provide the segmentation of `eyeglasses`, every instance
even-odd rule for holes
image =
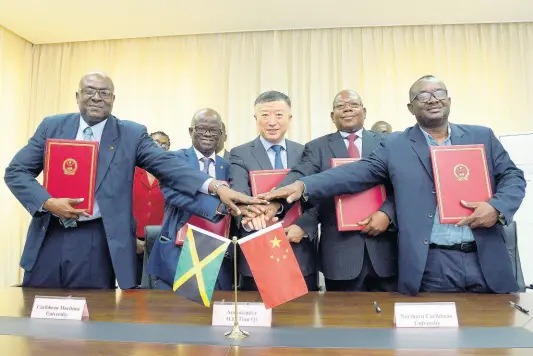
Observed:
[[[106,89],[85,88],[81,90],[81,93],[85,96],[89,98],[90,98],[94,97],[97,92],[101,98],[104,99],[108,99],[112,97],[113,93],[110,89]]]
[[[170,144],[166,143],[161,143],[157,141],[155,141],[158,146],[164,149],[168,149],[170,146]]]
[[[352,102],[348,102],[350,103],[343,103],[335,105],[334,108],[336,110],[342,110],[346,108],[348,106],[351,108],[361,108],[363,107],[362,103]]]
[[[426,103],[430,100],[432,96],[437,100],[444,100],[448,98],[448,95],[447,90],[442,89],[438,89],[432,92],[422,92],[416,95],[411,101],[411,103],[416,100],[421,103]]]
[[[208,133],[209,132],[214,136],[221,136],[222,132],[223,131],[217,128],[213,128],[197,127],[193,127],[193,129],[196,133],[200,135],[204,135]]]

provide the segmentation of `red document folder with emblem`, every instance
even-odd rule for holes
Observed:
[[[487,164],[485,148],[481,143],[474,145],[436,146],[430,146],[430,149],[440,222],[443,224],[454,224],[466,217],[472,214],[473,210],[466,208],[461,205],[461,200],[469,202],[487,202],[492,196],[492,188]]]
[[[359,231],[365,227],[357,224],[379,210],[386,198],[386,191],[384,185],[378,185],[368,190],[354,194],[347,194],[335,197],[335,202],[337,219],[338,231]],[[351,158],[332,158],[330,161],[332,167],[336,167],[345,164],[356,162],[361,159]]]
[[[259,194],[269,192],[280,184],[290,170],[288,169],[280,169],[276,170],[267,170],[249,171],[252,196],[256,196]],[[284,227],[288,227],[294,224],[298,218],[302,215],[302,210],[300,202],[296,202],[285,215],[282,221],[280,221]],[[269,226],[274,223],[269,222]]]
[[[89,214],[93,213],[98,154],[98,142],[94,141],[65,140],[59,139],[48,139],[46,145],[43,175],[43,185],[50,195],[55,198],[84,198],[83,202],[74,206],[76,209],[86,209]]]
[[[183,245],[185,241],[188,227],[188,223],[189,224],[220,236],[228,238],[229,234],[231,218],[229,216],[225,216],[222,220],[217,223],[214,223],[194,215],[177,231],[176,237],[175,244],[179,246]]]

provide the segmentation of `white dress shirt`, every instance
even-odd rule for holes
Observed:
[[[107,121],[107,119],[95,125],[91,126],[92,132],[92,136],[91,140],[100,143],[105,125]],[[101,217],[101,213],[95,196],[93,214],[89,217],[80,216],[78,219],[80,221],[84,221],[96,219]],[[80,114],[78,133],[77,134],[75,140],[83,141],[85,136],[83,131],[89,126],[83,119]]]
[[[275,152],[271,147],[275,145],[279,145],[283,148],[282,149],[280,153],[282,162],[284,169],[287,169],[287,157],[286,142],[285,138],[279,143],[272,143],[268,141],[261,136],[260,135],[260,140],[262,144],[266,151],[270,161],[273,168],[274,170],[275,164],[275,157],[276,153]]]
[[[361,158],[362,156],[362,149],[363,143],[362,139],[363,129],[358,130],[354,133],[358,136],[354,142],[359,152]],[[342,131],[339,131],[344,140],[343,140],[347,148],[348,148],[349,142],[347,138],[346,137],[353,133],[351,133]]]
[[[199,162],[198,161],[199,165],[201,171],[203,171],[205,165],[203,161],[202,162],[202,158],[207,157],[205,158],[210,158],[212,161],[209,168],[209,173],[208,173],[211,177],[216,179],[216,155],[214,151],[209,157],[204,156],[200,151],[193,147]]]

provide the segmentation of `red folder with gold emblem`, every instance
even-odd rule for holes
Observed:
[[[468,202],[487,202],[492,196],[492,187],[487,164],[485,148],[481,143],[474,145],[436,146],[430,146],[431,157],[438,207],[440,222],[443,224],[454,224],[466,217],[472,214],[473,210],[462,206],[461,200]]]
[[[98,142],[94,141],[86,141],[55,139],[48,139],[46,145],[43,175],[43,185],[50,195],[55,198],[83,198],[85,201],[73,207],[79,209],[86,209],[89,214],[93,213],[98,154]]]
[[[231,218],[230,216],[225,216],[222,220],[217,223],[214,223],[194,215],[177,231],[176,237],[175,244],[179,246],[183,245],[186,239],[187,230],[189,224],[220,236],[228,238],[229,234]]]
[[[354,194],[347,194],[335,197],[335,202],[337,219],[338,231],[357,231],[361,230],[365,227],[357,224],[357,223],[365,219],[380,209],[386,198],[386,191],[384,185],[378,185],[368,190]],[[353,158],[332,158],[330,161],[333,168],[345,164],[356,162],[361,159]]]
[[[250,177],[251,190],[254,197],[260,194],[269,192],[280,184],[290,170],[288,169],[280,169],[276,170],[264,170],[250,171],[249,175]],[[300,202],[296,202],[285,215],[281,222],[284,228],[293,225],[302,214],[302,210]],[[274,223],[269,222],[269,226]]]

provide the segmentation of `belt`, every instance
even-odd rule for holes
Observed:
[[[451,245],[439,245],[432,243],[429,246],[430,249],[434,249],[451,250],[467,253],[477,252],[477,245],[475,241],[472,242],[469,242]]]
[[[87,220],[81,220],[83,221],[77,220],[76,222],[78,227],[90,223],[101,222],[102,220],[102,218],[100,217],[98,218]],[[53,222],[62,226],[62,224],[60,220],[57,216],[52,215],[51,220]]]

